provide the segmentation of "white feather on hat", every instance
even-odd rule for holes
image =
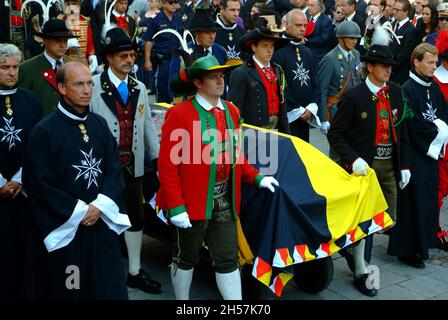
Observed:
[[[390,43],[392,41],[390,32],[386,29],[380,26],[379,26],[375,28],[372,38],[371,43],[371,45],[377,45],[388,46]]]
[[[105,42],[107,32],[111,29],[117,27],[117,26],[110,21],[112,12],[113,9],[115,4],[118,0],[114,0],[109,7],[109,9],[107,9],[107,0],[104,0],[104,13],[105,21],[103,26],[102,28],[101,37]]]

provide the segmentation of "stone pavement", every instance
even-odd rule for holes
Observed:
[[[426,263],[426,268],[421,270],[409,267],[399,262],[393,257],[387,255],[388,235],[375,235],[371,264],[380,267],[380,289],[378,295],[373,298],[366,297],[357,291],[352,284],[352,275],[346,264],[345,259],[338,254],[333,255],[334,267],[334,279],[327,289],[315,295],[311,295],[298,290],[293,281],[289,281],[280,299],[272,295],[269,299],[292,300],[366,300],[374,299],[379,300],[401,300],[448,299],[448,252],[434,249],[429,252],[431,257]],[[129,289],[129,297],[133,300],[175,300],[170,278],[169,269],[171,249],[169,245],[145,236],[143,247],[142,263],[151,276],[162,283],[162,294],[158,295],[146,294],[136,289]],[[221,299],[214,278],[214,274],[210,266],[205,262],[201,262],[195,270],[190,295],[190,299],[212,300]],[[328,144],[326,138],[316,129],[312,129],[310,134],[311,138],[311,143],[323,152],[328,154]],[[448,204],[442,208],[441,223],[447,230],[448,220]]]

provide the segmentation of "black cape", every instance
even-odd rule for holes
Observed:
[[[432,158],[427,155],[429,147],[438,134],[437,126],[433,123],[434,119],[439,119],[448,124],[448,107],[438,86],[433,80],[424,79],[429,86],[423,86],[424,80],[414,76],[415,80],[411,77],[402,87],[403,92],[407,100],[408,105],[414,114],[413,118],[409,119],[407,123],[410,148],[410,162],[411,178],[407,187],[402,191],[398,191],[397,214],[397,225],[391,229],[388,254],[395,256],[402,256],[418,254],[423,259],[428,259],[428,248],[437,248],[438,210],[438,160]],[[429,91],[430,101],[426,97]]]
[[[72,215],[76,206],[80,200],[88,204],[97,198],[98,194],[102,194],[113,200],[119,207],[124,186],[117,145],[104,119],[100,116],[90,112],[80,115],[65,103],[61,102],[62,106],[38,124],[32,132],[26,158],[26,166],[24,170],[24,180],[33,208],[33,212],[42,241],[53,231],[63,225]],[[118,237],[100,218],[95,225],[88,227],[79,225],[74,238],[68,245],[45,254],[41,262],[45,284],[44,297],[52,299],[127,299],[124,269],[121,259]],[[67,279],[73,272],[73,268],[79,269],[79,289],[68,290],[66,284]],[[84,124],[89,139],[87,143],[79,127],[80,123]],[[80,117],[87,116],[86,121],[72,119],[73,115]]]
[[[33,292],[35,287],[33,277],[33,259],[31,218],[28,201],[23,194],[19,194],[15,199],[9,198],[0,198],[0,211],[2,219],[0,225],[0,246],[2,254],[2,262],[0,266],[0,299],[9,298],[34,298]],[[15,93],[0,96],[0,175],[9,182],[23,166],[24,154],[30,133],[35,124],[42,118],[43,110],[36,96],[29,90],[18,88]],[[13,115],[7,115],[5,101],[8,97],[13,111]]]

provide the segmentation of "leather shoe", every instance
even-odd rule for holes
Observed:
[[[411,255],[407,256],[402,256],[398,257],[399,260],[404,263],[412,267],[420,269],[424,269],[425,268],[425,264],[421,258],[416,255]]]
[[[161,285],[160,283],[156,281],[151,279],[150,275],[145,271],[142,269],[140,269],[138,274],[134,276],[130,274],[128,274],[127,281],[127,286],[131,288],[136,288],[148,293],[157,294],[161,293]]]
[[[354,258],[353,254],[349,253],[347,250],[343,249],[339,251],[339,254],[345,258],[347,262],[348,266],[352,273],[356,272],[355,271],[355,267]]]
[[[448,252],[448,244],[447,237],[443,236],[437,239],[439,240],[438,245],[439,249],[443,250],[444,251]]]
[[[359,276],[354,278],[353,283],[357,290],[363,294],[370,297],[376,296],[378,292],[373,286],[369,286],[372,288],[367,288],[367,283],[369,280],[369,274],[362,274]]]

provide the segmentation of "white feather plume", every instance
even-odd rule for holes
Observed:
[[[190,31],[186,30],[185,29],[182,37],[177,30],[171,29],[165,29],[156,33],[153,37],[153,39],[157,37],[159,35],[163,33],[171,33],[177,37],[180,43],[183,50],[189,54],[192,54],[193,50],[190,48],[188,48],[187,41],[187,36],[189,35],[193,40],[194,43],[194,39]]]
[[[387,21],[381,26],[384,30],[385,28],[395,39],[399,45],[401,44],[400,41],[397,36],[394,32],[392,26],[392,24],[388,21]]]
[[[27,4],[34,2],[38,4],[39,4],[42,9],[43,13],[43,23],[44,23],[49,20],[49,12],[52,2],[53,1],[47,1],[49,2],[45,5],[42,0],[26,0],[22,5],[21,13],[23,16],[23,12]]]
[[[377,45],[388,46],[391,41],[391,37],[389,31],[381,27],[377,27],[374,31],[371,42],[371,45]]]
[[[105,40],[107,32],[111,29],[116,27],[116,25],[110,22],[112,11],[114,7],[115,3],[119,0],[114,0],[109,7],[109,9],[107,9],[107,0],[103,0],[105,1],[104,8],[104,14],[105,20],[104,24],[102,28],[101,37],[104,41]]]

